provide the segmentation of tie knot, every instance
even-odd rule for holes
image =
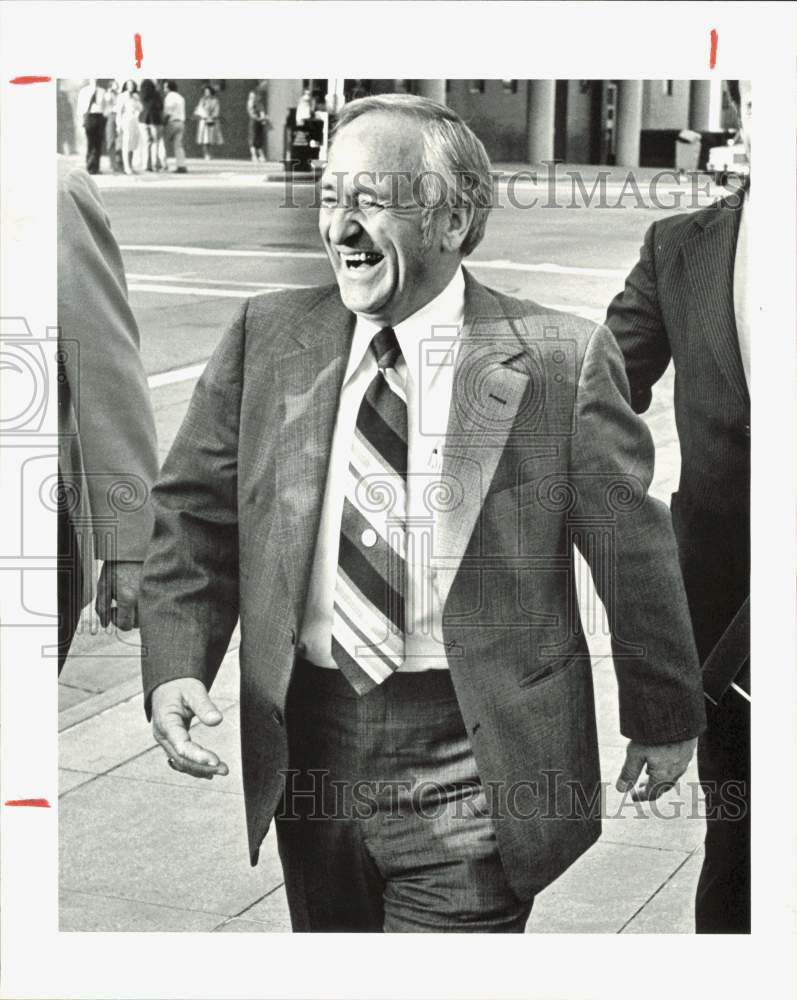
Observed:
[[[385,327],[378,331],[372,339],[371,346],[380,370],[394,367],[401,352],[394,329],[390,327]]]

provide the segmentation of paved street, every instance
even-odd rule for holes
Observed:
[[[60,682],[61,930],[161,930],[284,931],[290,928],[272,831],[263,849],[258,870],[248,867],[239,759],[237,638],[233,641],[212,694],[226,718],[217,730],[196,733],[230,764],[230,776],[201,783],[170,770],[145,721],[139,689],[138,634],[92,634],[91,614],[86,614]],[[240,302],[250,295],[331,281],[331,275],[317,235],[312,185],[266,181],[267,173],[253,165],[225,161],[208,165],[191,162],[188,176],[99,177],[99,182],[126,265],[131,302],[141,328],[143,361],[150,380],[162,457],[168,451],[199,373]],[[528,932],[692,932],[691,902],[700,862],[703,821],[686,815],[696,811],[694,765],[678,797],[667,798],[657,817],[611,790],[625,752],[617,721],[616,690],[611,663],[596,646],[595,672],[604,781],[608,783],[603,837],[596,846],[536,900]],[[568,207],[571,183],[566,177],[557,187],[563,208],[544,207],[552,192],[542,185],[516,185],[516,202],[539,196],[539,206],[525,209],[503,202],[489,220],[486,239],[468,264],[476,278],[511,295],[531,298],[599,321],[635,259],[645,230],[665,209],[636,207],[632,196],[623,207]],[[668,373],[657,392],[648,420],[658,449],[653,493],[667,501],[677,478],[679,458],[671,412],[671,378]],[[624,176],[616,171],[606,185],[610,204],[615,204]],[[679,189],[685,204],[690,188],[677,189],[671,179],[658,192],[668,202]],[[597,168],[586,168],[587,191],[592,187]],[[653,171],[639,171],[641,189]]]

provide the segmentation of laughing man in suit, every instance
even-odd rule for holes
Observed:
[[[631,791],[647,764],[648,777],[635,794],[651,798],[684,773],[705,720],[699,674],[668,510],[647,495],[654,460],[650,435],[630,407],[621,354],[606,329],[482,287],[461,265],[482,238],[492,196],[489,160],[480,142],[452,110],[418,97],[392,95],[352,101],[341,114],[322,185],[320,229],[337,284],[252,299],[240,310],[200,380],[155,492],[156,527],[143,578],[144,689],[156,737],[174,768],[202,778],[228,773],[224,762],[189,738],[191,717],[212,725],[222,720],[207,693],[240,616],[242,758],[252,864],[274,815],[293,928],[302,931],[523,931],[535,895],[594,843],[600,834],[599,767],[590,660],[575,601],[574,543],[589,560],[611,622],[622,731],[630,740],[618,787]]]
[[[707,663],[708,726],[698,748],[699,775],[706,793],[707,827],[704,861],[696,897],[696,929],[698,933],[750,933],[750,728],[749,598],[750,578],[750,372],[751,304],[748,289],[748,192],[736,193],[699,212],[673,216],[654,224],[647,232],[640,259],[609,308],[607,322],[624,354],[634,410],[641,413],[651,404],[652,389],[672,359],[675,369],[675,413],[682,456],[679,488],[672,501],[673,519],[699,657],[705,663],[716,646],[713,664],[723,664],[710,684]],[[750,87],[746,81],[730,81],[729,93],[739,112],[749,157],[752,111]],[[737,627],[746,616],[747,629]]]

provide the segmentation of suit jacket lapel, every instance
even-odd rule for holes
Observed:
[[[693,291],[698,317],[719,367],[736,393],[745,404],[749,404],[749,395],[740,353],[734,308],[733,279],[736,244],[741,213],[718,205],[714,215],[700,233],[683,245],[682,252],[686,271]]]
[[[497,299],[466,273],[466,290],[464,325],[456,367],[446,441],[443,447],[442,481],[444,496],[450,483],[452,500],[438,514],[434,545],[434,559],[438,567],[438,590],[441,606],[445,604],[459,564],[467,547],[497,466],[529,382],[528,373],[509,364],[522,353],[522,346]]]
[[[285,405],[277,464],[277,484],[281,517],[281,535],[287,575],[292,584],[295,606],[300,607],[307,589],[326,482],[331,444],[336,420],[340,391],[350,347],[354,318],[334,292],[308,314],[305,327],[294,334],[296,349],[283,355],[277,366],[277,385],[283,388]]]

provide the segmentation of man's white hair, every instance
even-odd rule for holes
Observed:
[[[472,214],[470,224],[460,250],[464,256],[469,255],[482,240],[493,199],[493,186],[489,159],[481,141],[451,108],[426,98],[407,94],[384,94],[355,99],[344,106],[337,119],[332,141],[347,126],[364,115],[378,112],[399,115],[418,125],[422,136],[423,150],[419,176],[412,189],[418,196],[423,209],[423,228],[425,237],[429,239],[435,210],[446,204],[471,206]]]

